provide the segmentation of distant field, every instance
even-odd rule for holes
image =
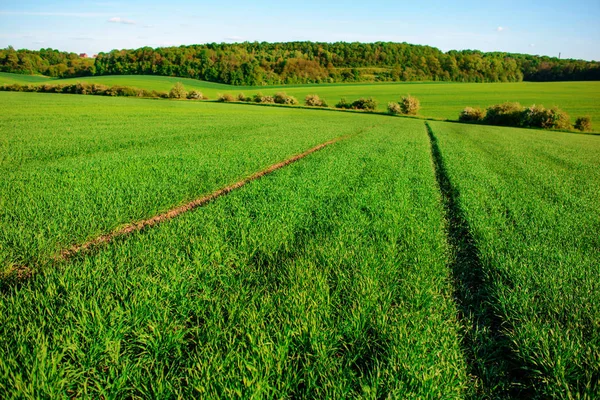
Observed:
[[[318,94],[333,106],[343,97],[349,100],[371,96],[379,100],[379,110],[385,110],[388,102],[399,100],[402,95],[410,94],[419,98],[422,104],[421,115],[430,117],[456,120],[460,111],[466,106],[478,106],[483,107],[507,101],[517,101],[527,106],[534,104],[542,104],[547,107],[557,105],[569,113],[573,121],[579,116],[590,115],[596,127],[600,122],[600,82],[498,83],[393,83],[369,84],[337,84],[261,87],[238,87],[189,79],[154,76],[102,76],[96,77],[65,79],[54,82],[94,82],[109,85],[117,85],[132,86],[145,89],[167,91],[178,81],[183,83],[187,89],[197,89],[214,99],[220,93],[228,93],[237,94],[241,92],[250,95],[260,91],[264,94],[273,94],[280,90],[296,96],[301,102],[307,94]],[[22,77],[11,74],[0,74],[0,83],[13,83]]]
[[[54,79],[45,76],[33,75],[25,75],[8,73],[0,72],[0,84],[11,84],[15,83],[22,84],[28,84],[47,83],[54,80]]]
[[[0,280],[0,392],[8,398],[130,398],[249,397],[264,398],[598,398],[600,394],[600,235],[600,136],[587,135],[396,118],[372,114],[200,102],[34,93],[0,92],[0,266],[4,272],[24,265],[36,273],[15,282],[15,275],[3,274]],[[99,245],[68,259],[52,258],[62,250],[141,219],[148,218],[223,187],[311,147],[343,135],[344,139],[176,218]]]

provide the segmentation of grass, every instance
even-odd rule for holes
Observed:
[[[247,96],[260,92],[266,95],[272,95],[279,91],[283,91],[303,102],[307,94],[317,94],[333,106],[344,96],[349,102],[362,97],[374,97],[379,103],[378,111],[386,111],[388,102],[398,102],[403,95],[410,94],[421,100],[421,115],[434,118],[457,120],[460,112],[467,106],[484,108],[491,105],[508,101],[513,102],[520,102],[524,105],[541,104],[547,107],[558,106],[568,112],[573,123],[578,116],[590,115],[594,124],[600,123],[600,109],[597,105],[600,94],[600,82],[556,82],[536,83],[532,82],[510,83],[420,83],[416,82],[406,83],[294,85],[288,86],[240,87],[182,78],[154,76],[126,76],[104,76],[56,80],[55,83],[68,83],[83,82],[130,86],[151,90],[167,91],[177,82],[182,82],[188,90],[199,90],[212,99],[216,99],[218,93],[229,93],[235,95],[243,91]],[[24,79],[22,75],[0,74],[0,83],[16,83],[9,80]]]
[[[429,154],[429,144],[422,122],[379,117],[368,131],[328,148],[192,212],[147,231],[140,232],[54,268],[44,269],[31,280],[0,297],[0,390],[8,397],[207,397],[282,397],[462,398],[469,383],[461,349],[447,263],[448,253],[443,227],[442,208]],[[361,115],[370,125],[375,120]]]
[[[37,272],[20,283],[0,279],[0,392],[5,398],[111,397],[418,398],[543,398],[592,399],[600,396],[600,210],[600,136],[428,121],[384,117],[380,115],[198,102],[3,92],[0,97],[5,111],[0,119],[0,257],[4,270],[25,263]],[[127,235],[66,260],[51,260],[61,249],[188,202],[342,134],[348,138],[168,222]]]
[[[175,102],[103,97],[2,92],[0,98],[5,110],[0,123],[0,211],[0,265],[5,269],[18,264],[34,264],[42,262],[61,249],[110,231],[122,224],[150,217],[173,206],[187,202],[332,138],[369,129],[378,119],[374,116],[313,113],[308,110],[237,106],[226,107],[210,103]]]
[[[600,138],[560,133],[430,122],[434,137],[438,141],[442,158],[465,224],[463,231],[471,235],[477,252],[469,265],[469,271],[458,271],[458,292],[479,293],[472,317],[478,319],[477,313],[498,315],[500,324],[488,319],[487,348],[475,353],[476,357],[499,356],[493,349],[505,347],[509,349],[496,363],[504,364],[507,382],[520,383],[530,392],[542,398],[596,398],[600,393],[600,293],[598,289],[600,258],[600,213],[597,201],[600,196]],[[478,286],[472,286],[473,274],[478,275]],[[492,360],[475,360],[485,365]]]
[[[45,76],[39,75],[26,75],[0,72],[0,80],[1,84],[15,84],[13,83],[22,84],[53,83],[54,79]]]

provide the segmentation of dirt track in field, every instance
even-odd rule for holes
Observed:
[[[75,245],[62,251],[54,257],[54,261],[64,261],[80,253],[102,244],[110,242],[116,238],[122,236],[156,225],[202,206],[218,198],[244,186],[249,183],[297,161],[332,144],[347,138],[349,136],[342,136],[316,146],[300,154],[295,155],[283,161],[268,167],[231,185],[222,188],[203,197],[194,200],[190,202],[148,219],[139,221],[125,226],[89,241],[82,244]]]

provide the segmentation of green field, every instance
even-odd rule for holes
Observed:
[[[0,173],[3,177],[0,184],[0,265],[26,264],[43,261],[63,248],[111,230],[122,224],[152,216],[175,205],[183,203],[232,183],[238,179],[332,138],[362,132],[374,125],[394,122],[372,116],[313,113],[309,110],[281,109],[266,111],[262,108],[236,105],[231,109],[215,103],[169,102],[120,98],[109,100],[94,96],[78,96],[1,92],[0,98],[6,112],[0,122]],[[28,106],[36,103],[36,113]]]
[[[600,384],[600,227],[600,140],[596,137],[581,135],[570,136],[553,132],[538,132],[511,128],[479,127],[431,122],[432,131],[438,142],[449,180],[454,185],[458,209],[476,247],[468,270],[456,270],[465,291],[473,292],[473,283],[478,282],[478,295],[490,305],[489,313],[500,317],[505,342],[512,351],[516,361],[544,398],[576,398],[584,392],[590,399],[599,396]]]
[[[600,123],[600,82],[551,82],[537,83],[531,82],[509,83],[392,83],[370,84],[333,84],[289,86],[240,87],[182,78],[155,76],[133,76],[104,76],[54,80],[53,83],[71,83],[82,82],[129,86],[151,90],[167,91],[177,82],[182,82],[188,90],[195,89],[201,91],[210,98],[215,99],[219,93],[230,93],[236,95],[241,92],[249,96],[261,91],[265,95],[283,91],[298,98],[302,103],[307,94],[318,94],[333,106],[343,97],[350,101],[363,97],[373,96],[379,103],[379,110],[385,112],[388,102],[398,101],[402,95],[410,94],[420,99],[422,108],[420,114],[427,117],[456,120],[461,110],[466,106],[483,107],[504,102],[520,102],[524,105],[541,104],[547,107],[558,106],[568,112],[574,122],[578,116],[590,115],[594,124]],[[20,75],[0,73],[0,83],[19,83]],[[31,83],[23,80],[24,84]]]
[[[30,278],[15,282],[10,274],[0,280],[0,392],[7,398],[103,397],[182,398],[263,398],[597,398],[600,394],[600,236],[600,136],[428,121],[365,114],[214,103],[29,93],[1,92],[0,151],[0,261],[4,273],[24,264],[35,272]],[[67,260],[52,260],[61,250],[195,199],[326,141],[344,136],[343,140],[177,218],[100,245]],[[451,87],[443,84],[414,84],[409,87]]]

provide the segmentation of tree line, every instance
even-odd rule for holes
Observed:
[[[0,71],[27,74],[40,74],[56,77],[75,77],[97,75],[154,75],[184,77],[228,84],[253,86],[262,85],[375,81],[425,81],[492,82],[591,80],[600,80],[600,62],[509,53],[468,50],[443,52],[434,47],[390,42],[364,43],[345,43],[292,42],[284,43],[246,42],[233,44],[217,43],[186,46],[116,50],[99,54],[95,59],[81,58],[76,54],[51,49],[31,50],[16,50],[11,47],[0,50]]]

